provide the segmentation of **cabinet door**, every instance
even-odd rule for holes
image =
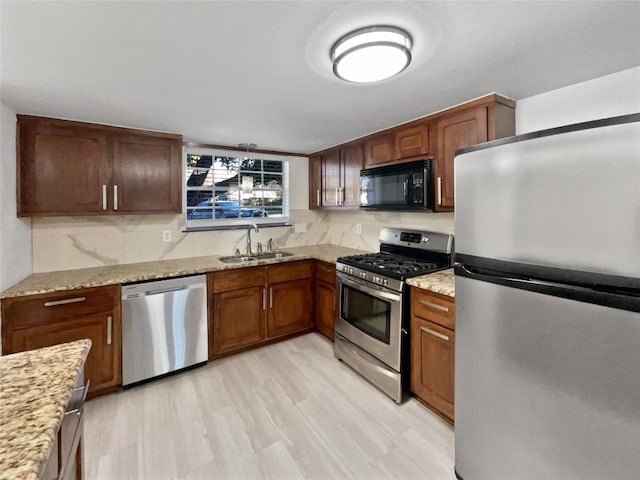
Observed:
[[[49,323],[34,325],[24,328],[16,328],[11,334],[12,349],[9,353],[40,348],[87,338],[93,342],[85,364],[85,379],[91,380],[90,393],[121,384],[120,348],[121,342],[121,326],[119,314],[115,312],[104,313],[80,316]]]
[[[313,289],[312,278],[283,282],[269,285],[269,305],[267,325],[267,338],[273,338],[307,329],[313,327],[313,299],[312,295]]]
[[[18,216],[39,215],[58,215],[95,214],[105,212],[109,206],[103,203],[103,191],[108,185],[108,146],[106,134],[101,130],[83,126],[74,122],[18,116]]]
[[[334,150],[325,153],[322,158],[322,197],[321,199],[323,207],[337,207],[339,204],[339,189],[341,186],[341,168],[340,150]]]
[[[454,420],[454,331],[412,315],[411,324],[411,390],[426,403],[450,420]]]
[[[360,171],[363,167],[363,144],[358,144],[343,148],[342,156],[342,188],[341,193],[342,197],[341,206],[355,208],[359,207],[360,203]]]
[[[322,156],[311,156],[309,159],[309,209],[316,209],[321,208],[322,204]]]
[[[330,339],[334,341],[335,305],[335,296],[334,285],[321,281],[317,281],[316,284],[315,306],[316,322],[316,327],[318,331]]]
[[[113,137],[112,182],[109,195],[113,202],[113,210],[122,213],[181,213],[181,141],[178,136],[164,137],[141,135],[120,134]]]
[[[395,150],[396,158],[399,159],[423,155],[427,155],[430,149],[429,138],[429,124],[426,123],[417,125],[399,130],[395,134]]]
[[[443,211],[454,209],[454,157],[456,150],[488,141],[487,106],[481,106],[442,117],[436,122],[436,136],[438,140],[438,145],[436,163],[436,210]]]
[[[382,134],[368,140],[364,144],[364,163],[366,167],[375,166],[379,164],[391,162],[395,159],[394,148],[394,139],[393,134]]]
[[[244,348],[263,341],[265,337],[264,320],[264,315],[266,304],[266,292],[264,287],[251,287],[217,294],[213,296],[214,312],[212,321],[213,325],[213,349],[215,354],[221,354]]]

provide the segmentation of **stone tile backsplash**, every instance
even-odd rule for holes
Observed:
[[[209,231],[183,233],[184,221],[182,215],[130,215],[132,216],[62,217],[34,218],[32,222],[33,272],[41,272],[208,255],[232,254],[237,247],[244,252],[247,232],[243,230]],[[251,234],[254,244],[259,241],[265,244],[271,237],[279,248],[328,243],[371,251],[378,251],[378,235],[380,228],[387,226],[403,226],[452,233],[454,228],[454,213],[437,214],[349,211],[327,211],[293,210],[290,214],[292,224],[306,224],[306,232],[296,233],[293,226],[283,227],[261,228],[259,233]],[[171,231],[171,242],[163,242],[161,233],[165,230]],[[357,224],[361,225],[361,233],[357,233]]]

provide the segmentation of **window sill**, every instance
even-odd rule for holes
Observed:
[[[225,230],[246,230],[254,227],[254,223],[248,224],[230,225],[213,225],[197,227],[188,227],[182,230],[183,233],[196,232],[206,231]],[[280,227],[285,227],[292,226],[292,224],[288,222],[284,222],[280,223],[266,223],[262,224],[256,223],[257,227],[261,229],[263,228]]]

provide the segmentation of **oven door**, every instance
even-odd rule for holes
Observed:
[[[341,273],[337,273],[337,316],[335,326],[335,332],[361,348],[396,371],[400,371],[401,361],[402,294],[382,287],[376,286],[348,277]]]

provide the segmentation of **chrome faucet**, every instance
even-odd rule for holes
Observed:
[[[251,231],[253,228],[257,234],[259,231],[257,224],[250,224],[250,228],[248,228],[247,238],[246,253],[248,255],[252,255],[252,248],[251,235]]]
[[[267,250],[268,252],[272,252],[273,244],[273,239],[271,238],[270,237],[267,243]]]

